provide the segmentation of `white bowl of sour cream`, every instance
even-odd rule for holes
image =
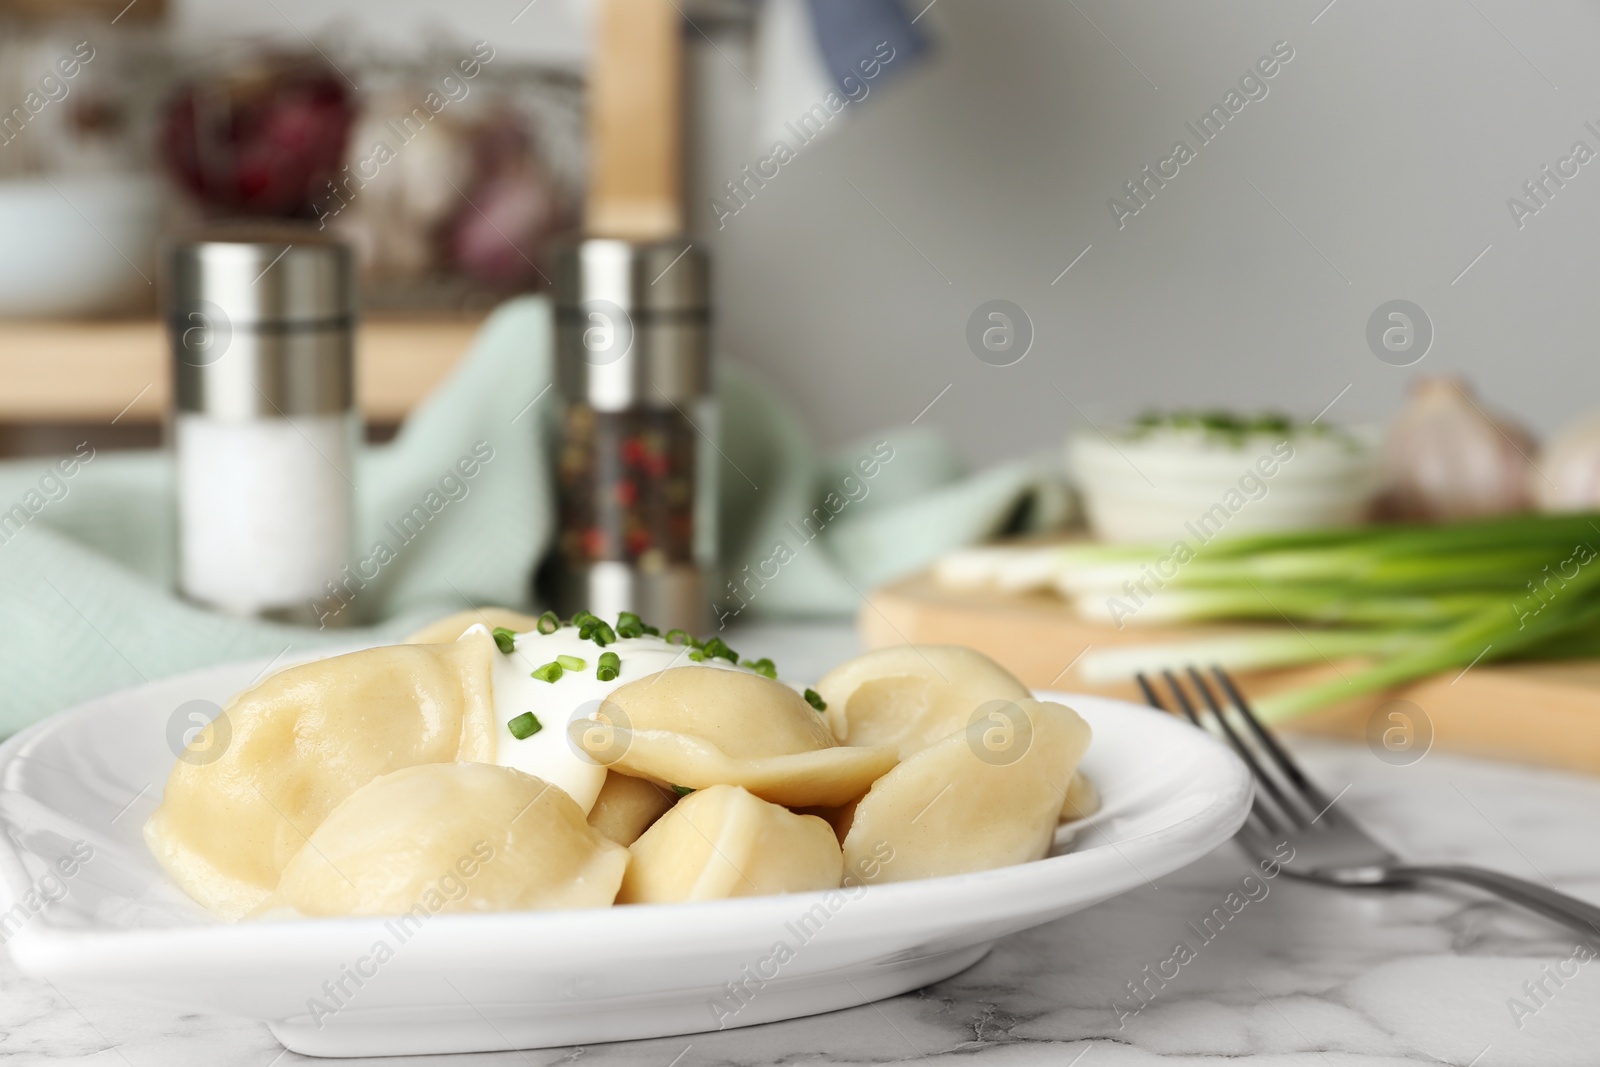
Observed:
[[[1360,523],[1367,517],[1381,481],[1376,432],[1303,426],[1220,431],[1202,426],[1164,422],[1106,434],[1088,429],[1068,441],[1068,463],[1081,493],[1092,531],[1103,541],[1166,543],[1179,539],[1203,543],[1215,537]]]

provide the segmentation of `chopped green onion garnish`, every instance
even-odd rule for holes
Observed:
[[[642,636],[645,631],[643,622],[636,613],[624,611],[619,613],[615,629],[618,635],[627,638],[634,638]]]
[[[682,629],[674,628],[668,630],[664,639],[667,643],[677,645],[688,645],[693,644],[693,639],[689,633]]]
[[[738,663],[738,655],[726,645],[720,637],[712,637],[702,646],[706,655],[725,659],[736,664]]]
[[[706,652],[698,648],[694,648],[688,654],[688,658],[694,662],[703,662],[707,656]]]
[[[556,662],[563,670],[570,671],[580,671],[586,668],[586,661],[581,658],[567,655],[557,655]]]
[[[495,643],[500,653],[510,654],[514,649],[515,632],[505,627],[495,627],[492,632]]]
[[[680,798],[686,796],[696,791],[692,788],[676,785],[672,785],[671,788]]]
[[[661,631],[657,627],[649,625],[644,625],[642,628],[642,633],[654,636],[661,636]]]
[[[537,619],[536,628],[540,634],[552,634],[559,630],[562,624],[560,618],[552,611],[546,611]]]
[[[764,657],[758,660],[743,660],[741,665],[758,673],[770,679],[777,679],[777,673],[774,663],[770,658]]]
[[[592,613],[586,610],[581,610],[574,614],[571,620],[571,624],[580,627],[586,623],[600,621],[598,617]]]
[[[600,647],[604,647],[613,643],[617,640],[617,633],[610,625],[602,621],[598,621],[594,626],[590,635],[591,639]]]
[[[552,661],[542,665],[531,672],[532,677],[538,680],[553,683],[559,680],[564,672],[563,666],[558,661]]]
[[[615,652],[603,652],[599,658],[596,674],[597,678],[602,681],[614,680],[620,672],[620,658]]]
[[[542,728],[542,724],[532,712],[526,712],[509,720],[508,729],[516,739],[525,739],[539,732]]]
[[[813,689],[807,688],[803,694],[805,699],[816,711],[823,712],[827,710],[827,705],[820,695]]]

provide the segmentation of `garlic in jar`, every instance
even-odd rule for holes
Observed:
[[[1541,510],[1550,511],[1586,510],[1600,508],[1600,414],[1595,414],[1561,432],[1540,454],[1538,470],[1530,479],[1530,488]]]
[[[1531,435],[1518,425],[1488,414],[1474,398],[1470,387],[1461,379],[1439,376],[1418,379],[1406,406],[1392,424],[1383,447],[1386,476],[1385,510],[1400,519],[1443,520],[1517,512],[1532,507],[1529,479],[1535,477],[1530,457],[1537,445]]]

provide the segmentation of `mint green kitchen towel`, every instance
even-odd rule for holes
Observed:
[[[71,457],[0,462],[0,735],[76,702],[129,685],[228,660],[301,655],[325,647],[399,636],[429,618],[481,604],[530,609],[530,576],[551,543],[555,526],[547,438],[553,413],[550,304],[531,296],[508,302],[487,319],[466,357],[436,393],[414,411],[393,442],[364,450],[355,474],[360,556],[384,542],[394,556],[349,601],[354,629],[311,629],[219,616],[173,595],[174,492],[167,453],[97,450],[92,435]],[[950,548],[1002,532],[1057,522],[1068,506],[1051,462],[1021,459],[969,476],[939,436],[914,427],[895,427],[829,455],[819,454],[796,415],[750,372],[726,360],[719,376],[723,570],[710,592],[713,611],[723,626],[771,616],[849,616],[872,586],[922,568]],[[437,511],[418,535],[401,543],[390,526],[429,498]],[[439,486],[462,456],[491,454],[474,477]]]

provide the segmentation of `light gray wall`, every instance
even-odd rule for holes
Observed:
[[[723,347],[760,367],[800,404],[825,443],[912,418],[949,385],[920,423],[946,429],[975,460],[1051,444],[1085,417],[1110,420],[1152,404],[1271,405],[1311,417],[1350,386],[1327,417],[1348,420],[1386,417],[1417,373],[1464,373],[1492,403],[1545,431],[1600,403],[1594,359],[1600,224],[1600,159],[1586,166],[1519,230],[1506,201],[1580,139],[1600,153],[1600,73],[1600,5],[1572,0],[1292,0],[1148,0],[939,0],[921,21],[937,40],[938,58],[870,99],[851,122],[808,149],[719,232],[712,231]],[[1106,202],[1147,163],[1154,165],[1194,121],[1280,40],[1296,54],[1226,129],[1119,231]],[[719,55],[697,59],[704,105],[727,124],[696,177],[698,215],[732,165],[756,156],[729,132],[750,121],[755,94]],[[989,298],[1011,299],[1028,313],[1037,334],[1030,354],[1014,367],[992,368],[973,357],[964,337],[969,314]],[[1417,302],[1437,329],[1431,352],[1411,368],[1380,363],[1364,339],[1369,315],[1395,297]],[[1051,281],[1088,245],[1090,251],[1054,285]]]
[[[307,38],[372,45],[409,54],[450,47],[453,43],[487,40],[507,53],[567,65],[581,64],[587,48],[586,0],[271,0],[172,0],[172,21],[182,35],[202,40],[218,37],[251,36],[278,40],[291,47],[303,47]]]
[[[1585,166],[1519,231],[1505,202],[1580,138],[1600,152],[1597,64],[1600,7],[1568,0],[1529,5],[1502,0],[1324,0],[1290,3],[941,0],[926,17],[942,45],[940,61],[873,100],[850,125],[788,169],[723,230],[719,248],[727,342],[781,380],[832,438],[913,416],[949,382],[954,386],[922,420],[946,429],[976,458],[1053,442],[1083,418],[1062,393],[1097,422],[1152,404],[1278,405],[1310,417],[1350,386],[1328,418],[1383,418],[1416,373],[1465,373],[1492,402],[1544,429],[1600,404],[1594,289],[1600,232],[1600,160]],[[1296,50],[1261,100],[1250,104],[1120,231],[1106,203],[1144,165],[1167,155],[1184,130],[1280,39]],[[974,306],[996,296],[1024,307],[1038,334],[1030,355],[1012,368],[987,367],[968,352],[963,329]],[[1394,297],[1419,303],[1437,328],[1430,354],[1408,369],[1380,363],[1364,339],[1368,315]],[[1088,244],[1093,247],[1059,283],[1051,281]]]

